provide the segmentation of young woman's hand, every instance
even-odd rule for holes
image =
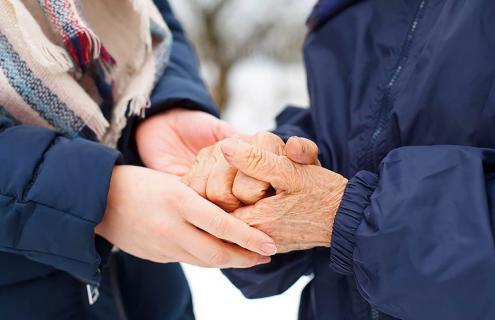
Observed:
[[[166,112],[155,115],[143,121],[139,126],[136,133],[136,141],[139,154],[144,164],[149,168],[176,175],[181,176],[185,175],[190,169],[200,150],[216,143],[235,134],[234,128],[224,121],[220,120],[209,114],[201,111],[194,111],[183,109],[173,109]]]
[[[137,257],[157,262],[183,262],[199,266],[224,268],[231,267],[241,268],[269,262],[269,256],[275,254],[276,248],[272,239],[261,231],[251,227],[212,204],[179,181],[177,177],[144,168],[129,166],[115,166],[109,191],[107,209],[102,221],[94,231],[105,238],[124,251]]]

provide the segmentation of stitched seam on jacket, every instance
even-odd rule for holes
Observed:
[[[43,152],[41,156],[35,166],[32,176],[25,189],[22,198],[23,200],[27,196],[34,185],[40,173],[41,169],[46,157],[46,155],[51,148],[56,144],[58,138],[56,135],[51,141],[50,143]]]
[[[0,196],[2,196],[13,199],[16,203],[22,204],[26,204],[33,203],[36,205],[40,205],[59,212],[62,212],[62,214],[66,214],[74,218],[90,223],[93,225],[95,225],[99,223],[82,217],[74,213],[51,206],[38,201],[28,200],[26,201],[17,199],[17,197],[9,194],[0,193]]]

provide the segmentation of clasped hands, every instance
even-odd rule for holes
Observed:
[[[177,108],[151,117],[140,124],[136,133],[136,143],[139,154],[146,167],[120,165],[114,166],[108,191],[106,208],[102,221],[95,227],[95,233],[105,238],[122,250],[139,258],[161,263],[180,262],[206,267],[241,268],[268,263],[272,254],[330,245],[333,221],[347,182],[344,177],[318,166],[316,145],[309,140],[293,137],[285,144],[273,134],[261,133],[255,136],[236,136],[235,130],[226,123],[206,113]]]
[[[212,146],[202,149],[188,174],[181,180],[202,196],[251,226],[269,235],[275,242],[278,253],[321,247],[329,247],[333,222],[343,194],[347,181],[344,177],[321,167],[318,160],[318,149],[315,143],[304,138],[292,137],[285,143],[277,136],[266,131],[253,136],[239,135],[219,142]]]

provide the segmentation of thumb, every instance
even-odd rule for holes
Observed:
[[[316,144],[312,141],[308,139],[297,137],[290,137],[285,146],[285,151],[288,158],[293,161],[300,164],[305,164],[310,165],[319,164],[318,155],[318,148]]]
[[[226,160],[231,165],[246,175],[261,181],[268,182],[277,190],[289,188],[288,183],[289,179],[284,179],[292,174],[295,168],[291,161],[287,158],[270,152],[267,152],[250,144],[238,139],[225,139],[221,145],[221,149]]]

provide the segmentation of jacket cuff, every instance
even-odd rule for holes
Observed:
[[[352,270],[353,254],[355,246],[355,237],[356,231],[362,220],[365,209],[369,205],[371,196],[375,189],[378,182],[378,175],[367,171],[360,171],[349,181],[336,216],[333,228],[331,244],[331,268],[336,272],[342,274],[351,274]]]
[[[119,160],[119,155],[117,151],[83,139],[69,140],[61,137],[55,139],[51,146],[45,153],[36,171],[31,185],[27,188],[23,206],[32,206],[31,215],[27,217],[21,229],[22,233],[14,247],[30,259],[43,263],[51,265],[58,269],[63,270],[86,282],[95,284],[101,280],[100,269],[111,249],[111,245],[94,235],[94,228],[102,220],[107,204],[107,197],[113,167]]]

